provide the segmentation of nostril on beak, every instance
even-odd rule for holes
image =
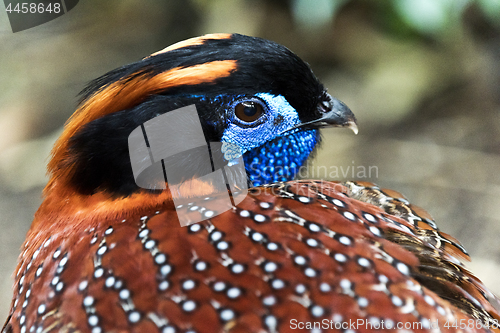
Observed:
[[[332,110],[333,106],[331,99],[329,100],[325,100],[321,101],[320,106],[320,108],[319,108],[322,113],[326,113]]]

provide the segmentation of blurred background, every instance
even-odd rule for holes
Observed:
[[[500,0],[225,0],[134,0],[81,0],[77,6],[65,15],[45,24],[22,32],[12,33],[4,7],[0,5],[0,323],[7,315],[12,293],[12,275],[20,247],[41,199],[41,191],[46,182],[45,169],[50,150],[64,123],[77,107],[77,95],[87,82],[116,67],[138,60],[179,40],[211,32],[235,32],[262,37],[284,44],[308,62],[333,95],[346,103],[357,115],[360,133],[355,137],[349,130],[331,129],[324,131],[324,143],[310,167],[310,177],[369,180],[404,193],[411,202],[425,208],[433,215],[441,229],[459,239],[471,253],[472,261],[468,266],[493,290],[500,294],[500,123]],[[373,166],[370,179],[357,171]],[[328,174],[319,166],[328,166]],[[339,174],[330,172],[333,165]]]

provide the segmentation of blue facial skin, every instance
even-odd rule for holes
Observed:
[[[246,170],[253,187],[275,182],[293,180],[304,164],[316,145],[319,141],[319,132],[316,128],[311,130],[306,130],[294,131],[287,135],[276,139],[265,144],[261,147],[250,150],[243,155]]]
[[[253,123],[245,123],[229,113],[230,122],[224,132],[221,141],[237,144],[241,149],[246,169],[250,182],[255,186],[281,181],[286,181],[294,179],[320,139],[319,131],[315,129],[306,130],[302,129],[290,129],[301,123],[296,111],[286,100],[283,96],[264,93],[254,95],[265,105],[265,113]],[[236,104],[242,101],[241,97],[236,97],[233,102]],[[243,97],[243,100],[252,100],[252,97]]]
[[[297,112],[287,101],[283,96],[266,93],[260,93],[253,96],[235,96],[221,95],[210,98],[199,95],[191,95],[201,101],[207,101],[225,109],[227,126],[220,141],[236,144],[230,147],[224,156],[230,166],[242,154],[249,180],[254,187],[275,182],[293,180],[317,145],[320,141],[320,134],[318,129],[290,129],[301,123]],[[259,101],[264,108],[264,114],[253,123],[246,123],[237,118],[234,114],[234,106],[244,101]],[[234,147],[240,147],[240,152],[234,152]]]

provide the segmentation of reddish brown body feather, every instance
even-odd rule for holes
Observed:
[[[325,318],[331,325],[362,319],[372,321],[422,323],[438,321],[441,331],[460,331],[444,324],[453,324],[455,320],[476,323],[500,318],[488,299],[486,288],[463,268],[456,258],[461,251],[459,245],[434,229],[427,213],[409,204],[396,193],[383,191],[368,183],[345,183],[297,181],[252,189],[246,199],[237,207],[199,224],[181,228],[171,201],[167,200],[161,205],[114,218],[108,217],[98,220],[88,213],[76,224],[66,224],[65,228],[53,228],[55,216],[39,213],[27,239],[16,276],[14,307],[7,332],[36,332],[41,327],[40,332],[169,332],[169,326],[180,332],[294,332],[307,330],[293,329],[294,322],[321,322]],[[430,254],[431,260],[424,264],[453,270],[456,280],[443,273],[430,278],[457,285],[456,293],[470,310],[461,309],[419,283],[415,277],[427,274],[421,259]],[[199,215],[202,207],[193,210],[188,206],[177,209]],[[356,327],[359,332],[374,331],[368,325]],[[479,323],[463,331],[481,331]],[[425,230],[434,232],[431,238]]]

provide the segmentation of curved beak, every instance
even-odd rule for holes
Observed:
[[[330,100],[330,107],[326,111],[321,110],[321,116],[314,120],[304,123],[299,124],[288,130],[292,130],[296,128],[311,128],[334,127],[345,127],[350,129],[356,134],[358,133],[358,129],[355,116],[349,108],[342,102],[332,97]]]

